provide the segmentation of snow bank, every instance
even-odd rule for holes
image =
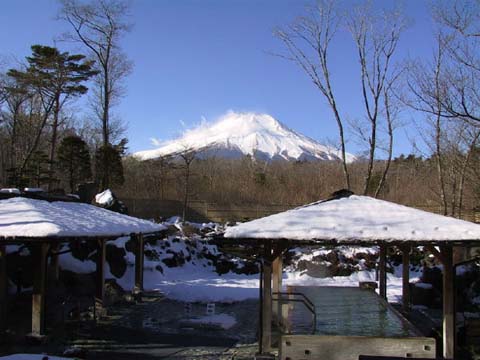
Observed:
[[[359,241],[411,241],[480,240],[480,225],[419,210],[409,207],[365,196],[357,196],[353,195],[349,197],[315,203],[227,228],[224,235],[227,238],[258,238],[304,240],[337,240],[345,243]]]
[[[17,194],[21,194],[20,190],[17,188],[2,188],[1,190],[0,188],[0,193]]]
[[[42,188],[34,188],[26,187],[28,188],[24,188],[25,193],[26,192],[35,193],[41,193],[46,191]]]
[[[146,233],[158,231],[165,229],[163,225],[117,213],[87,204],[68,202],[50,202],[19,197],[8,199],[0,200],[0,237],[52,237],[119,236],[134,233]]]
[[[259,280],[258,275],[243,275],[232,273],[218,275],[213,266],[207,264],[207,261],[196,260],[194,264],[190,262],[182,266],[169,268],[159,261],[157,262],[145,262],[144,281],[144,286],[145,290],[161,291],[168,298],[180,301],[191,302],[220,302],[229,303],[258,297]],[[133,263],[130,263],[124,276],[120,278],[116,278],[107,271],[107,278],[112,278],[116,280],[123,289],[132,289],[134,282],[134,268]],[[163,273],[155,268],[161,263]]]
[[[91,260],[87,260],[83,261],[76,258],[70,253],[65,253],[67,254],[62,254],[59,258],[59,264],[62,269],[70,271],[81,274],[86,274],[91,273],[96,271],[96,266],[95,262]]]

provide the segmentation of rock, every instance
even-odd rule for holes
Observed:
[[[123,302],[125,299],[124,294],[125,296],[125,292],[120,285],[119,286],[115,279],[108,279],[105,283],[105,300],[107,304],[114,304]]]
[[[106,249],[106,260],[109,264],[111,273],[117,278],[121,278],[125,273],[127,268],[127,264],[125,258],[126,253],[125,249],[116,246],[112,244],[107,244]]]
[[[426,267],[423,269],[423,273],[421,278],[421,282],[431,284],[436,291],[440,293],[442,293],[443,285],[443,279],[442,272],[438,267],[428,268],[430,267]]]
[[[431,307],[433,302],[434,294],[433,287],[431,284],[421,283],[410,283],[410,300],[413,305],[421,305]]]
[[[183,234],[188,237],[189,236],[195,235],[199,235],[200,234],[200,230],[197,228],[187,223],[185,225],[184,223],[182,227],[183,229]]]
[[[339,259],[338,254],[334,251],[330,251],[326,256],[326,260],[331,263],[333,264],[337,264],[339,263]]]

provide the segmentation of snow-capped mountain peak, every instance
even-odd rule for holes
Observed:
[[[196,151],[202,156],[215,155],[225,157],[238,157],[249,155],[263,159],[308,160],[336,160],[341,158],[340,152],[334,148],[323,145],[314,140],[293,131],[269,115],[250,112],[236,112],[230,111],[213,123],[204,123],[197,127],[186,131],[180,138],[163,143],[159,148],[135,153],[135,157],[142,160],[146,160],[166,156],[174,156],[187,151]],[[355,157],[347,153],[347,161],[353,161]]]

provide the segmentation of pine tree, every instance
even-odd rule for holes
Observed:
[[[58,127],[61,126],[59,116],[62,108],[66,101],[73,97],[77,97],[86,93],[88,89],[83,83],[87,81],[99,72],[93,69],[94,62],[91,60],[86,60],[84,55],[78,54],[71,55],[67,52],[62,52],[56,48],[47,46],[37,45],[32,45],[32,55],[27,58],[29,66],[25,71],[13,69],[9,70],[8,75],[13,78],[19,83],[32,88],[40,94],[45,111],[43,124],[37,135],[36,140],[31,150],[24,161],[23,168],[36,150],[40,139],[41,133],[49,117],[51,116],[51,135],[49,155],[49,159],[50,165],[49,169],[52,173],[55,157],[58,134]]]
[[[122,160],[122,156],[125,153],[127,140],[123,138],[118,145],[112,145],[102,146],[98,148],[95,154],[95,172],[96,178],[100,183],[101,190],[106,190],[109,186],[116,185],[122,185],[124,182],[124,176]]]
[[[92,175],[89,149],[85,141],[83,141],[79,136],[68,136],[62,140],[59,146],[57,154],[57,164],[59,172],[67,179],[71,192],[73,192],[78,184],[83,181],[90,179]]]
[[[54,173],[51,169],[51,165],[47,153],[40,150],[38,150],[33,152],[23,172],[23,178],[26,186],[31,187],[41,188],[45,185],[50,184],[57,181],[54,176]]]

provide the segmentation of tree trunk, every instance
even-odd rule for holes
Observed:
[[[435,144],[436,147],[435,152],[437,173],[437,177],[439,182],[440,192],[440,196],[443,209],[443,215],[448,215],[448,205],[446,195],[444,176],[443,163],[441,148],[441,120],[440,115],[437,115],[436,127]]]
[[[463,205],[464,185],[465,181],[466,173],[471,157],[472,154],[475,149],[476,144],[480,136],[480,131],[478,131],[471,142],[467,153],[463,163],[460,178],[459,190],[458,201],[458,213],[457,211],[458,218],[461,218]]]
[[[45,107],[45,111],[43,116],[42,121],[35,138],[34,142],[32,146],[29,150],[25,158],[24,159],[20,168],[20,173],[23,173],[28,162],[35,151],[38,147],[42,133],[47,121],[53,106],[53,99],[52,102]]]
[[[364,189],[363,194],[367,196],[372,175],[374,163],[375,154],[376,146],[376,120],[372,121],[372,125],[371,136],[369,143],[370,147],[369,152],[369,158],[368,162],[367,171],[364,184]]]
[[[48,191],[52,190],[53,185],[52,176],[54,169],[54,163],[56,147],[58,128],[58,123],[60,108],[60,97],[58,94],[55,99],[55,104],[53,110],[53,118],[52,129],[51,144],[49,158],[49,172]]]
[[[190,163],[186,163],[185,182],[184,195],[184,199],[182,217],[182,221],[184,222],[186,221],[186,217],[188,201],[189,186],[190,168]]]
[[[384,96],[385,107],[386,109],[387,124],[389,140],[388,156],[386,164],[379,183],[375,192],[374,197],[377,198],[384,186],[390,167],[393,155],[393,123],[392,116],[390,110],[389,100],[387,91],[385,91]]]
[[[109,77],[108,68],[108,57],[104,66],[104,97],[102,120],[103,144],[105,151],[110,144],[109,139],[109,119],[110,97]],[[110,184],[110,180],[108,168],[109,166],[107,156],[104,156],[103,161],[103,175],[102,184],[103,190],[109,189]]]
[[[344,176],[346,189],[350,190],[351,186],[350,182],[350,178],[347,164],[346,153],[345,140],[343,124],[342,122],[336,106],[336,103],[333,97],[333,93],[330,92],[331,97],[330,103],[334,113],[338,128],[341,146],[342,164],[342,168]]]

